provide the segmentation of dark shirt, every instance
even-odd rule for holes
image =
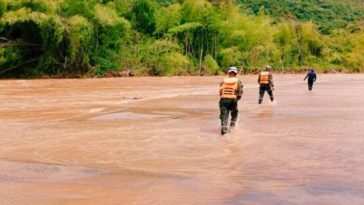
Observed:
[[[309,72],[305,78],[305,80],[308,79],[308,81],[312,82],[316,81],[317,77],[316,73],[314,72],[310,72],[310,74]]]

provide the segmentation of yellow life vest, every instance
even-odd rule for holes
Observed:
[[[269,72],[264,71],[260,73],[260,82],[258,83],[266,85],[270,83],[269,80]]]
[[[225,78],[220,88],[220,97],[223,98],[233,99],[237,99],[238,86],[239,82],[238,78]]]

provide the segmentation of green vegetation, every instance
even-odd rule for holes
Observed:
[[[329,34],[334,30],[340,28],[344,28],[350,24],[364,19],[364,5],[362,0],[303,0],[305,1],[299,0],[237,0],[245,10],[253,14],[257,14],[262,10],[276,20],[283,17],[286,18],[296,19],[306,21],[312,21],[317,24],[320,31],[325,34]]]
[[[314,67],[320,71],[364,72],[364,7],[360,0],[304,0],[240,0],[236,1],[228,0],[80,0],[0,0],[0,77],[78,76],[87,74],[101,76],[106,72],[114,70],[130,70],[139,75],[198,75],[202,72],[212,75],[221,73],[223,69],[229,66],[240,66],[247,72],[252,72],[267,64],[272,64],[279,72],[299,71],[309,67]]]

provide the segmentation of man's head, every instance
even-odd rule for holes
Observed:
[[[268,71],[272,71],[272,67],[268,65],[268,66],[265,67],[265,70]]]
[[[311,72],[313,73],[314,71],[315,70],[311,68],[310,71]]]
[[[237,76],[238,72],[238,69],[235,67],[230,67],[228,71],[229,77],[233,77]]]

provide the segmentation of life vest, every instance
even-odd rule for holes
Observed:
[[[258,83],[266,85],[270,83],[269,80],[269,72],[265,71],[264,71],[260,73],[260,82]]]
[[[220,88],[220,97],[223,98],[233,99],[237,99],[238,86],[239,82],[238,78],[225,78]]]

